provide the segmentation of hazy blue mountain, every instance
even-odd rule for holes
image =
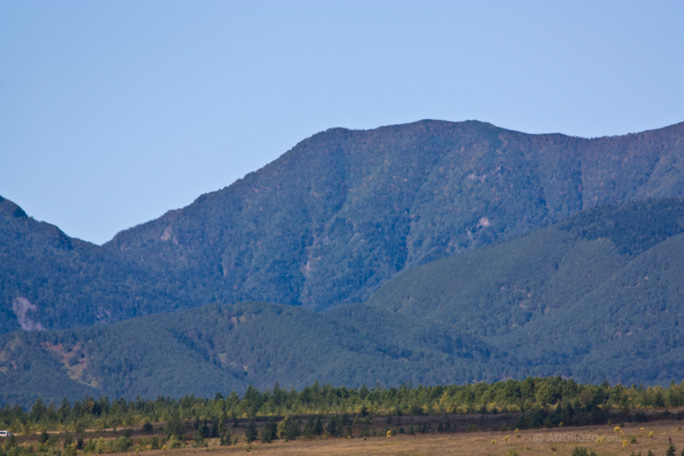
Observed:
[[[179,286],[173,287],[161,272],[145,269],[98,246],[67,236],[55,226],[34,220],[15,204],[0,197],[0,334],[18,329],[31,330],[51,328],[66,328],[111,322],[149,313],[172,310],[188,306],[179,296],[183,296]]]
[[[273,163],[221,190],[203,196],[186,208],[169,212],[161,218],[123,232],[105,245],[105,250],[118,253],[145,268],[161,268],[199,288],[206,301],[262,300],[323,310],[341,303],[362,301],[398,272],[430,261],[520,235],[593,206],[638,199],[683,196],[684,124],[647,132],[611,138],[583,139],[557,135],[530,135],[501,129],[486,123],[424,121],[360,132],[335,128],[306,139]]]
[[[608,138],[584,139],[558,135],[531,135],[506,130],[481,122],[425,121],[364,131],[333,129],[306,139],[272,163],[221,190],[199,197],[193,204],[123,232],[102,247],[69,238],[53,226],[33,220],[12,202],[0,200],[0,333],[16,329],[67,328],[114,322],[132,317],[199,306],[213,302],[263,301],[300,305],[318,311],[351,302],[363,302],[398,273],[435,260],[513,238],[597,205],[684,195],[682,168],[684,123],[653,131]]]
[[[590,382],[657,383],[681,382],[684,369],[684,343],[679,329],[684,325],[684,199],[669,199],[627,203],[585,210],[571,218],[511,240],[445,258],[399,273],[365,303],[340,305],[321,313],[301,307],[261,303],[211,304],[184,311],[139,317],[118,323],[71,330],[18,331],[0,336],[0,402],[30,403],[38,394],[55,399],[95,394],[123,397],[193,394],[212,397],[216,392],[244,391],[249,384],[269,389],[277,382],[284,387],[302,387],[317,381],[346,386],[457,383],[539,375],[563,375]]]
[[[270,389],[277,381],[282,386],[300,388],[318,381],[346,385],[387,383],[390,378],[400,383],[468,382],[474,369],[486,372],[485,364],[491,355],[485,344],[471,336],[457,335],[445,327],[441,329],[416,321],[406,322],[361,306],[333,318],[299,307],[260,303],[243,303],[228,305],[211,304],[190,310],[135,318],[114,324],[64,331],[16,332],[0,336],[0,402],[32,403],[37,397],[58,400],[66,395],[73,400],[85,396],[106,394],[112,397],[144,397],[196,395],[208,397],[233,390],[243,393],[249,384]],[[488,374],[488,378],[495,378],[504,372],[503,365]]]

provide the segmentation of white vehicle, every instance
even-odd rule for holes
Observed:
[[[12,435],[10,431],[4,430],[0,430],[0,437],[8,437]]]

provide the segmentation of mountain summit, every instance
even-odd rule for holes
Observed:
[[[555,134],[529,135],[474,121],[455,123],[427,120],[414,123],[362,131],[331,129],[308,138],[270,164],[223,189],[201,196],[189,206],[120,233],[102,247],[69,238],[52,225],[36,222],[10,201],[0,201],[0,312],[3,316],[0,333],[17,329],[66,328],[113,322],[141,315],[179,310],[212,302],[264,301],[297,305],[320,311],[345,303],[364,301],[396,274],[434,260],[518,236],[591,207],[640,199],[684,196],[684,123],[653,131],[614,137],[586,139]]]
[[[684,195],[684,177],[681,166],[684,155],[684,123],[659,130],[616,137],[584,139],[559,135],[527,135],[475,121],[456,123],[429,120],[365,131],[331,129],[304,140],[271,164],[217,192],[203,195],[187,208],[170,212],[158,219],[120,233],[104,247],[145,268],[163,268],[191,286],[206,290],[205,301],[265,300],[323,310],[341,303],[365,301],[376,289],[400,271],[447,256],[520,235],[589,207],[631,200]]]

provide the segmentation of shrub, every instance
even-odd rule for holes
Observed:
[[[582,447],[575,447],[572,452],[572,456],[596,456],[596,453],[593,451],[589,452],[586,448]]]

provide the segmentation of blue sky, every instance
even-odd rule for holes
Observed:
[[[0,0],[0,195],[18,203],[34,218],[55,224],[70,235],[98,243],[106,242],[117,232],[191,203],[198,195],[221,188],[280,156],[302,139],[330,127],[365,129],[428,118],[456,121],[475,119],[530,133],[558,132],[585,137],[625,134],[684,122],[684,1],[634,1],[395,1],[183,1],[165,0],[67,1]]]

